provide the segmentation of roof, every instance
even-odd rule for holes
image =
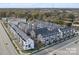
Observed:
[[[31,37],[29,37],[23,32],[23,31],[19,29],[16,25],[10,24],[11,26],[21,38],[25,41]]]
[[[62,32],[71,30],[73,28],[65,27],[64,28],[60,28],[60,29]]]
[[[34,22],[29,21],[31,22],[27,22],[31,25],[34,24],[34,26],[36,26],[39,30],[39,28],[48,27],[55,28],[60,27],[60,25],[53,23],[42,21],[37,20]]]
[[[17,23],[22,25],[23,24],[27,25],[27,23],[25,22],[19,22]]]
[[[44,37],[54,35],[58,33],[59,33],[58,29],[53,29],[55,30],[50,31],[46,28],[39,28],[41,29],[36,29],[35,31],[36,35],[40,34]]]

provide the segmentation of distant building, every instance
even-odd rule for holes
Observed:
[[[77,20],[78,21],[74,21],[72,25],[72,26],[78,30],[79,30],[79,21]]]

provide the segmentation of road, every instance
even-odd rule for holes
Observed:
[[[50,52],[52,52],[62,47],[63,47],[68,44],[73,43],[71,42],[75,41],[79,39],[79,36],[75,37],[71,39],[58,44],[50,47],[41,51],[38,52],[33,55],[45,55],[54,54]]]
[[[77,40],[76,40],[66,45],[65,46],[58,49],[54,51],[50,52],[49,51],[49,55],[55,54],[58,55],[79,55],[79,39]]]
[[[14,55],[18,54],[15,48],[11,42],[7,34],[2,26],[1,21],[0,22],[0,55]]]

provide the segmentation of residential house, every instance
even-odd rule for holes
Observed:
[[[21,46],[22,44],[23,50],[35,49],[34,48],[34,41],[28,36],[26,35],[28,34],[26,34],[21,30],[18,28],[19,27],[13,24],[10,24],[10,25],[14,31],[18,34],[18,36],[20,39],[19,38],[20,42]],[[15,36],[16,36],[16,35],[15,34]]]
[[[47,44],[53,43],[58,40],[59,40],[61,34],[60,33],[58,29],[48,30],[50,29],[44,28],[39,28],[41,29],[36,29],[35,28],[34,33],[38,41],[40,41],[45,45],[49,45]],[[31,33],[31,35],[32,35],[32,34]]]

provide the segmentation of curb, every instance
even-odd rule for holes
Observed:
[[[10,39],[10,40],[12,43],[18,54],[22,54],[22,53],[19,48],[12,39],[12,38],[7,29],[3,23],[2,21],[1,23],[5,31]]]

